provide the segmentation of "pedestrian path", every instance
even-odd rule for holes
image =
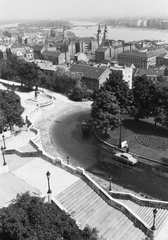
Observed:
[[[14,174],[12,172],[8,172],[10,173],[0,174],[0,208],[8,204],[12,200],[16,198],[17,194],[20,194],[25,192],[29,190],[30,194],[36,195],[40,194],[40,191],[38,189],[31,185],[26,182],[20,178],[19,178]]]
[[[116,199],[120,202],[123,203],[136,213],[138,216],[150,226],[154,225],[153,224],[153,211],[155,208],[156,207],[151,207],[141,206],[136,203],[133,202],[133,201],[126,199]],[[158,234],[163,227],[165,223],[166,224],[168,220],[168,209],[157,208],[156,226],[157,232]]]
[[[126,217],[123,213],[110,206],[93,190],[81,179],[80,179],[56,196],[56,200],[57,198],[61,203],[77,221],[83,227],[87,224],[93,228],[96,227],[99,232],[100,236],[107,240],[135,240],[136,235],[136,240],[140,240],[145,239],[146,235],[139,229],[134,226],[133,222]]]

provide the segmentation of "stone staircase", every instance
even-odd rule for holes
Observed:
[[[91,228],[96,227],[99,232],[99,236],[103,236],[104,239],[109,240],[136,240],[144,240],[146,236],[141,230],[135,227],[132,221],[131,221],[121,212],[108,205],[100,196],[81,179],[80,179],[67,188],[62,192],[55,197],[68,211],[81,226],[82,227],[88,224]]]
[[[116,199],[127,206],[133,211],[145,222],[150,226],[152,227],[153,223],[153,211],[154,207],[151,207],[141,206],[137,204],[130,200],[126,199]],[[168,220],[168,210],[166,209],[157,208],[157,212],[155,225],[157,230],[157,235],[160,232],[164,225]]]

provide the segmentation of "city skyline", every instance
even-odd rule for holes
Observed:
[[[150,0],[118,0],[117,2],[113,0],[104,0],[103,2],[99,0],[84,0],[86,1],[78,0],[64,0],[60,1],[56,0],[36,0],[32,1],[18,0],[1,0],[0,15],[0,19],[34,19],[65,19],[72,18],[70,19],[85,18],[90,18],[107,17],[116,18],[127,17],[131,18],[136,17],[163,17],[168,18],[168,0],[161,0],[157,2]]]

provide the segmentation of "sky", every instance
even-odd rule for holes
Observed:
[[[125,17],[168,17],[168,0],[0,0],[0,19],[61,19],[76,18],[105,17],[118,18]]]

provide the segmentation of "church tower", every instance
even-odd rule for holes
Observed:
[[[97,36],[98,48],[102,42],[102,33],[100,24],[99,23],[97,32]]]
[[[104,31],[103,40],[108,39],[108,32],[106,24],[105,23]]]
[[[63,30],[63,39],[67,38],[66,37],[66,27],[64,25]]]

